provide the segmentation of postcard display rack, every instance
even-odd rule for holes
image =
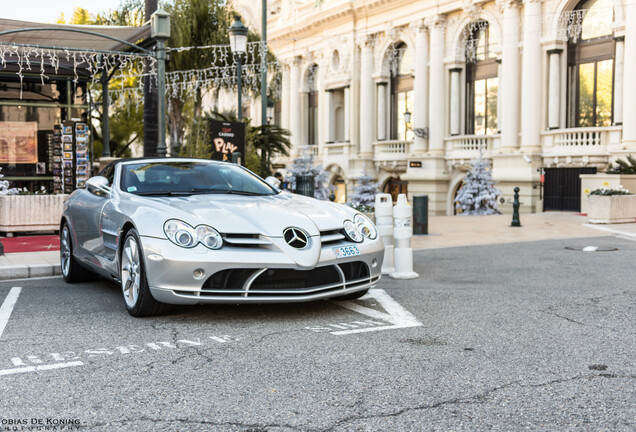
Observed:
[[[90,167],[88,150],[89,146],[89,131],[86,123],[69,121],[65,121],[60,125],[56,125],[54,129],[53,140],[53,163],[54,185],[54,193],[71,193],[74,189],[85,187],[86,181],[90,174]]]

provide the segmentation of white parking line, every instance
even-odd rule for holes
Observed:
[[[84,363],[80,361],[74,361],[76,362],[60,363],[45,365],[25,367],[9,369],[0,370],[0,376],[31,372],[64,368],[79,366],[82,366]]]
[[[625,232],[606,227],[599,226],[594,224],[584,224],[583,226],[603,231],[612,233],[620,236],[628,240],[636,241],[636,234],[632,233]]]
[[[5,300],[0,308],[0,338],[7,324],[18,297],[21,291],[22,287],[12,287],[10,291]]]

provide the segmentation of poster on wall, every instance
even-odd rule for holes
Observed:
[[[0,121],[0,163],[13,164],[33,164],[37,163],[37,122],[14,122]]]
[[[240,122],[211,121],[212,153],[211,160],[231,161],[231,154],[235,152],[240,152],[244,158],[245,154],[245,123]]]

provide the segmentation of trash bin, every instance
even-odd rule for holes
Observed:
[[[296,193],[313,198],[314,196],[314,175],[300,175],[296,177]]]
[[[424,194],[417,194],[413,196],[413,233],[417,235],[428,234],[428,195]]]

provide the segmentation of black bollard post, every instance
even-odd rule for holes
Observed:
[[[310,197],[314,197],[314,175],[300,175],[296,177],[296,193]]]
[[[515,187],[514,190],[513,212],[511,227],[521,227],[520,221],[519,218],[519,205],[520,207],[519,198],[519,187]]]
[[[428,195],[424,194],[417,194],[413,196],[413,234],[419,235],[428,234]]]
[[[328,198],[330,198],[328,199],[332,202],[335,202],[336,197],[335,194],[331,193]]]

